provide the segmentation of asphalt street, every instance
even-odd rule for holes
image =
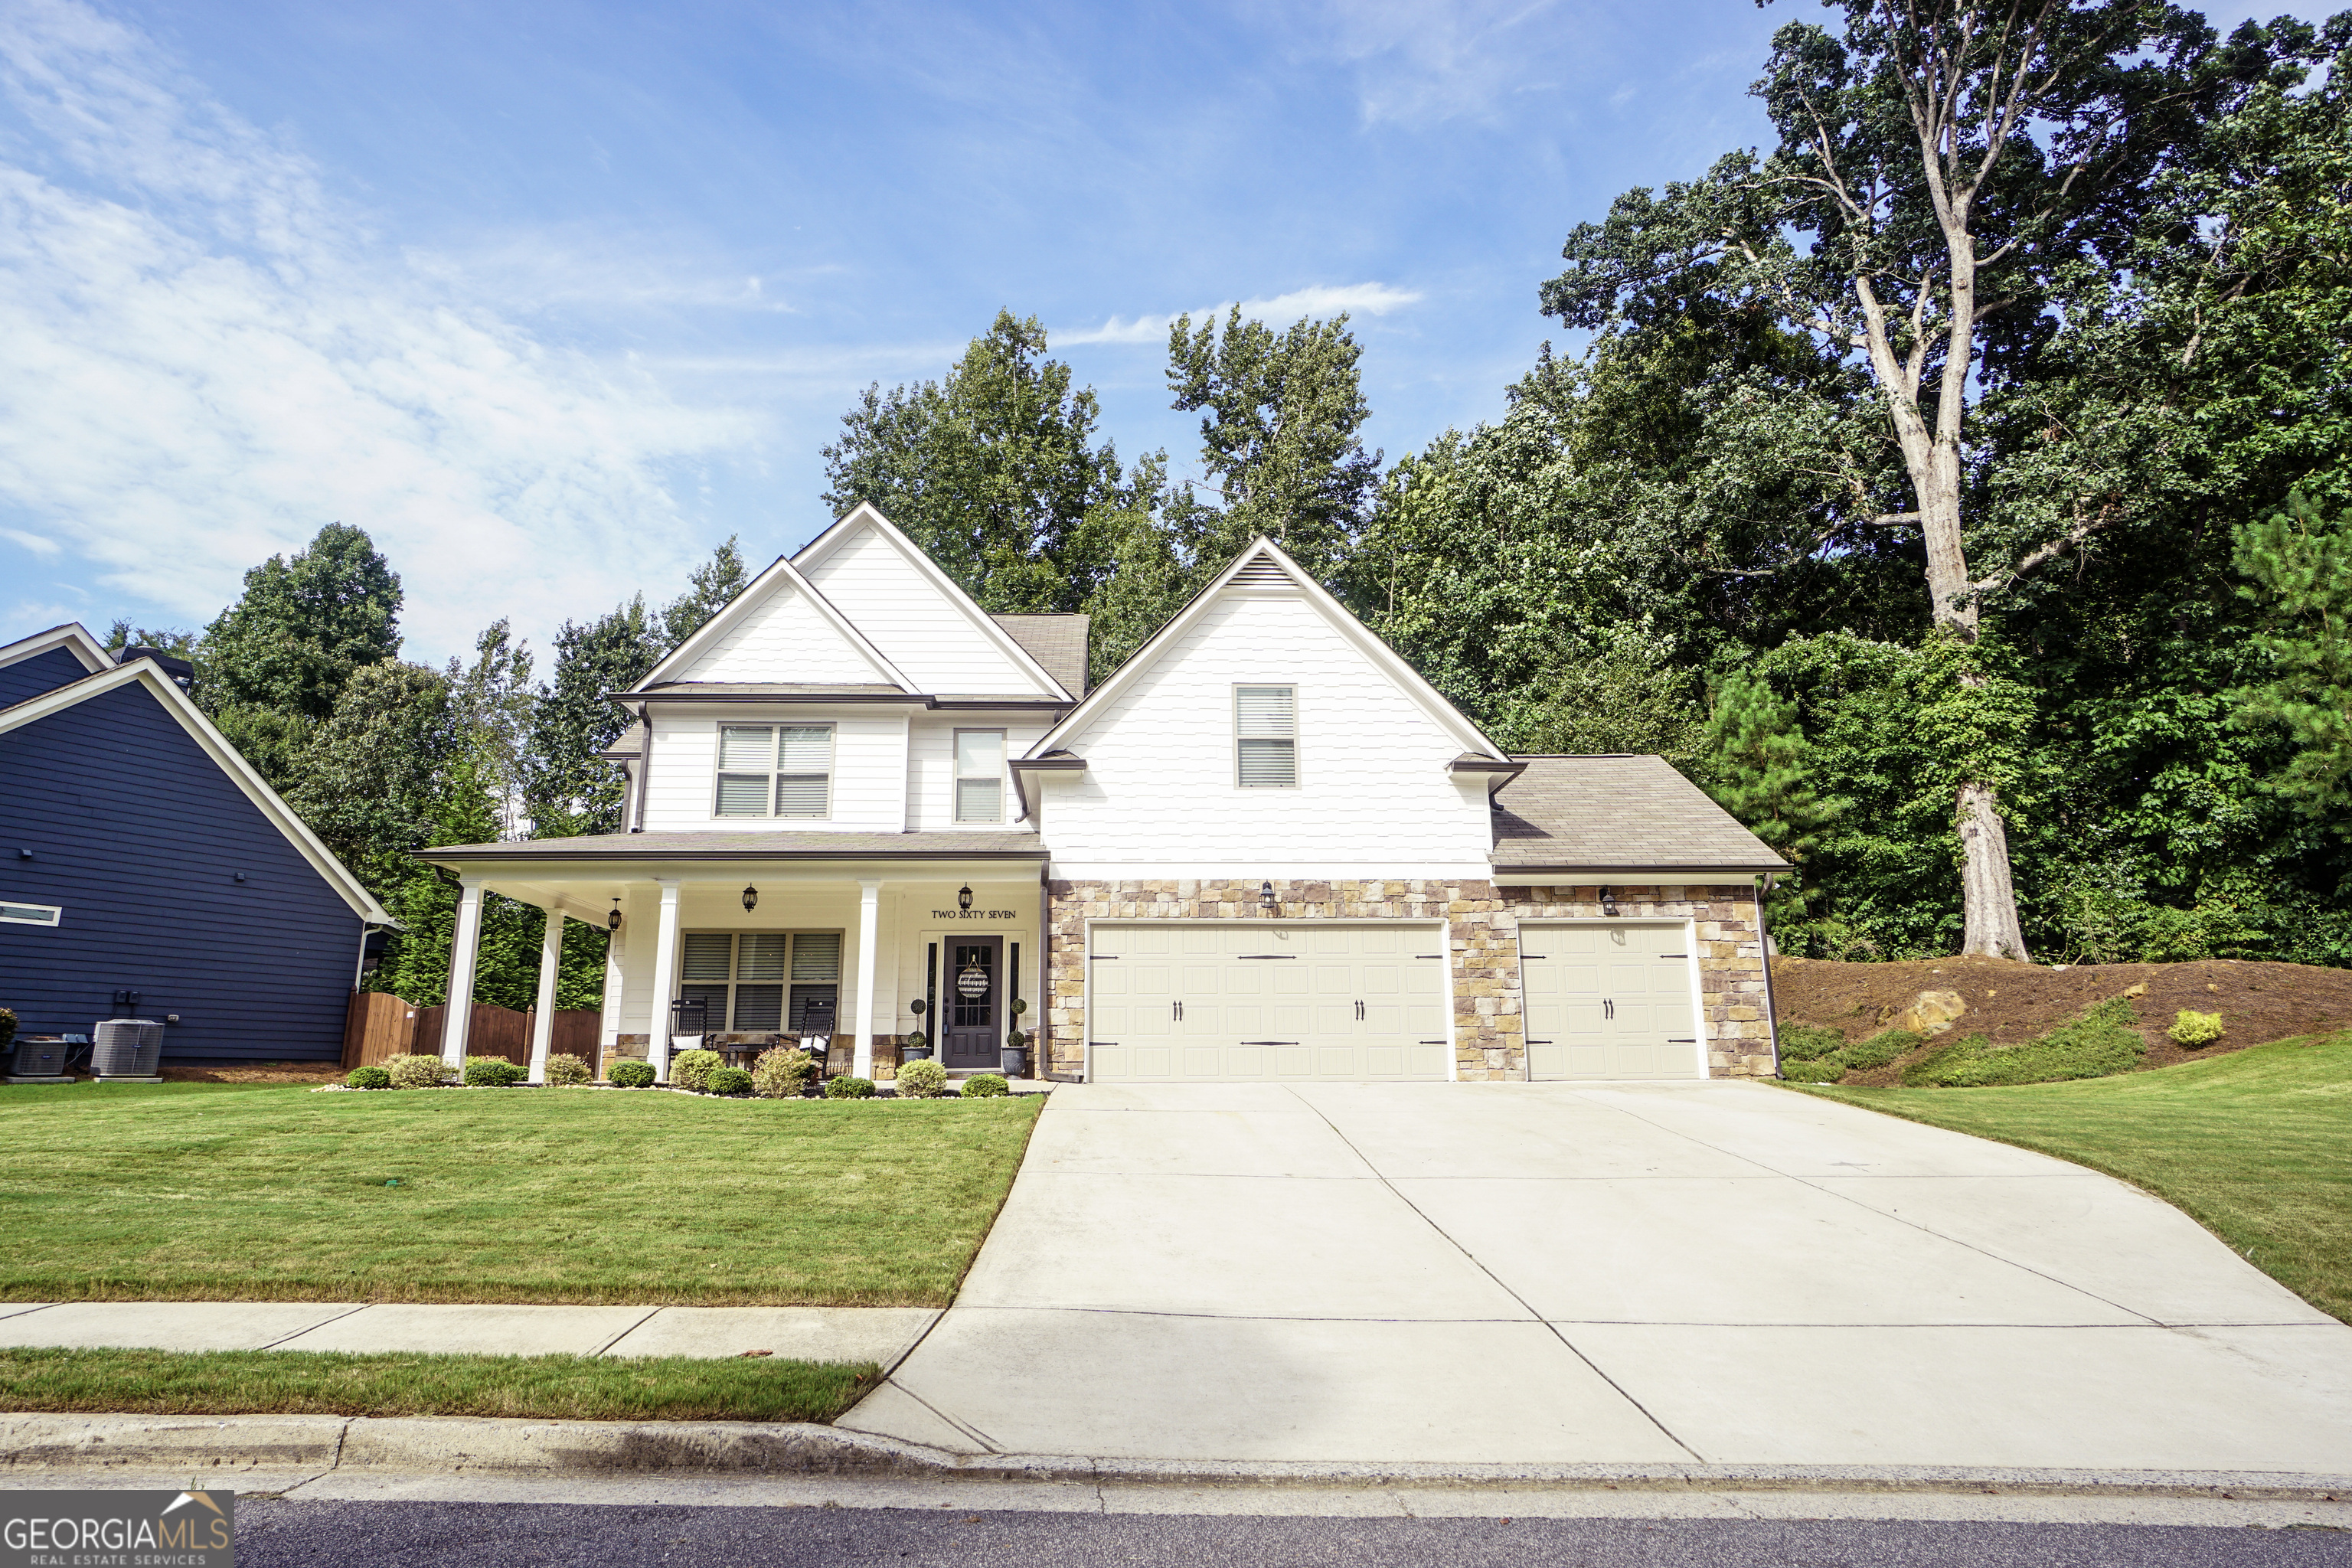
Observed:
[[[1367,1564],[1458,1564],[1465,1568],[2315,1568],[2352,1563],[2352,1531],[2336,1530],[1863,1521],[1573,1520],[1276,1518],[980,1512],[810,1507],[774,1509],[254,1500],[239,1502],[237,1554],[242,1568],[403,1568],[460,1563],[469,1568],[761,1568],[785,1564],[982,1568],[1150,1568],[1154,1565],[1232,1565],[1235,1568],[1363,1568]]]

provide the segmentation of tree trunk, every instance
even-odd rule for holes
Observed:
[[[2030,961],[2019,918],[2004,826],[1993,788],[1981,783],[1968,783],[1958,789],[1956,823],[1963,849],[1964,935],[1961,953]]]

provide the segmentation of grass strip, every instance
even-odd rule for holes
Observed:
[[[236,1351],[191,1352],[135,1349],[0,1348],[0,1408],[14,1412],[80,1412],[169,1415],[310,1414],[361,1416],[457,1415],[599,1420],[715,1420],[829,1422],[866,1392],[880,1373],[875,1363],[815,1363],[780,1358],[653,1358]]]
[[[244,1300],[745,1305],[947,1305],[1009,1191],[1044,1097],[911,1101],[736,1100],[671,1094],[524,1089],[328,1094],[279,1085],[0,1087],[8,1156],[0,1163],[0,1300]]]
[[[1948,1089],[1790,1086],[1802,1092],[2052,1154],[2127,1180],[2183,1209],[2263,1271],[2321,1310],[2352,1323],[2352,1031],[2276,1042],[2215,1058],[2122,1076],[2012,1087]]]

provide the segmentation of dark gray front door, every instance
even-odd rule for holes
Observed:
[[[949,960],[944,976],[942,1007],[947,1016],[942,1055],[943,1065],[952,1068],[999,1068],[1003,1036],[1003,937],[977,937],[950,941],[946,945]]]

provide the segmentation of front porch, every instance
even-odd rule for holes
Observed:
[[[461,890],[453,940],[449,995],[471,995],[480,937],[482,894],[490,891],[546,910],[539,1006],[530,1058],[530,1081],[544,1081],[564,922],[572,919],[605,927],[611,933],[599,1029],[600,1057],[642,1056],[666,1082],[672,1055],[696,1045],[748,1059],[772,1046],[823,1039],[828,1073],[895,1074],[905,1037],[919,1029],[950,1073],[996,1069],[1008,1033],[1034,1030],[1043,1013],[1044,852],[1028,834],[758,835],[803,842],[773,849],[748,835],[646,835],[436,848],[421,854],[458,872]],[[467,1051],[466,1010],[454,1008],[441,1043],[443,1058],[460,1067]],[[813,838],[950,839],[851,855]]]

